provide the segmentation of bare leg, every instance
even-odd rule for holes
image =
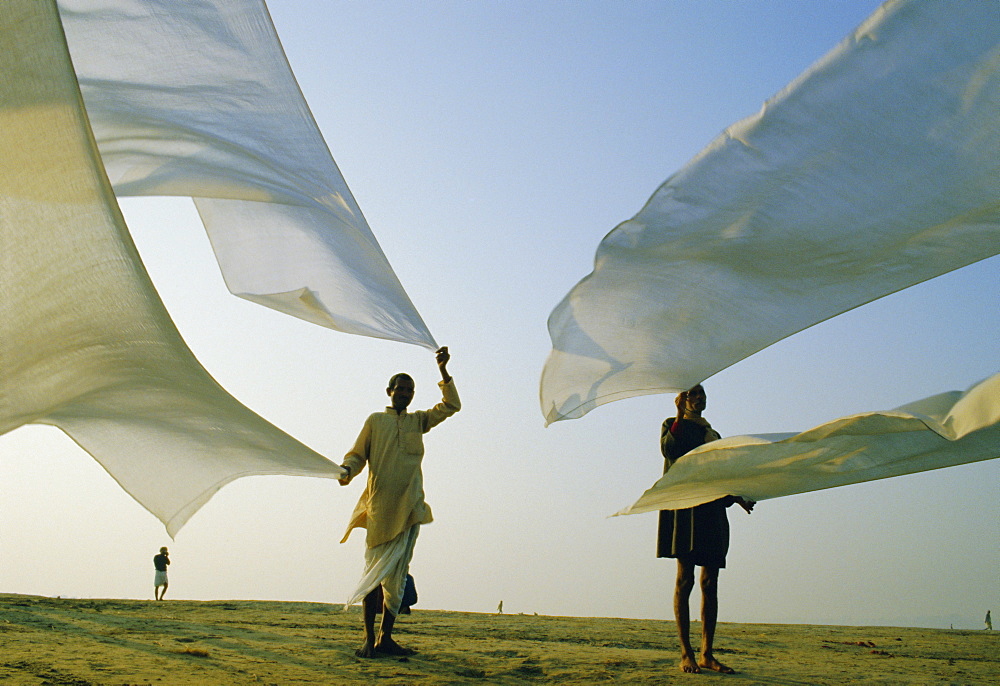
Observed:
[[[694,565],[678,558],[677,563],[677,575],[674,596],[674,610],[681,648],[681,671],[689,673],[699,673],[700,669],[695,659],[694,652],[690,642],[690,621],[689,598],[694,586]]]
[[[387,607],[383,606],[383,615],[378,640],[375,646],[375,650],[380,653],[397,656],[406,656],[414,654],[414,650],[405,648],[396,643],[392,637],[392,632],[396,616]]]
[[[374,622],[377,608],[381,599],[378,586],[367,594],[363,600],[363,615],[365,639],[363,645],[354,652],[358,657],[371,658],[376,657],[375,643]]]
[[[168,583],[164,583],[161,588],[159,599],[162,600],[164,599],[165,593],[168,587]]]
[[[734,673],[733,669],[719,662],[713,655],[713,645],[718,613],[718,581],[719,569],[715,567],[703,567],[701,575],[702,607],[702,634],[701,657],[698,663],[700,667],[726,674]]]

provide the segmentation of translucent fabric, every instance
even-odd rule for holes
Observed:
[[[957,391],[939,394],[886,412],[867,412],[838,419],[798,434],[777,434],[723,438],[701,446],[681,457],[636,503],[618,514],[631,514],[666,509],[685,509],[728,495],[738,495],[755,501],[914,473],[1000,457],[1000,373],[980,382],[964,393]]]
[[[0,287],[0,435],[30,422],[58,426],[95,458],[128,493],[163,522],[171,536],[225,483],[250,474],[282,474],[339,478],[343,470],[247,409],[220,387],[199,364],[181,338],[149,280],[120,213],[88,123],[54,0],[4,0],[0,5]]]
[[[602,403],[644,394],[679,392],[789,335],[862,304],[1000,252],[1000,13],[995,2],[907,1],[888,2],[833,51],[764,105],[761,113],[732,125],[658,190],[639,213],[610,232],[598,247],[594,271],[575,286],[549,317],[553,348],[541,376],[540,401],[546,422],[579,417]]]
[[[117,0],[113,3],[84,0],[59,0],[58,4],[86,108],[108,176],[118,196],[176,195],[194,197],[229,290],[240,297],[336,330],[437,348],[436,344],[392,270],[328,150],[294,78],[262,0]]]

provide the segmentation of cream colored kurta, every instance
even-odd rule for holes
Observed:
[[[366,544],[370,548],[392,540],[412,525],[432,522],[431,508],[424,501],[421,465],[424,452],[422,435],[460,410],[461,404],[453,381],[439,383],[442,393],[442,401],[430,410],[398,413],[391,407],[369,416],[353,448],[347,454],[343,465],[350,467],[352,475],[358,475],[367,462],[369,468],[367,484],[356,506],[342,541],[346,541],[354,528],[367,528]]]

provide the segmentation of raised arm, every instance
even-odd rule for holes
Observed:
[[[442,401],[430,409],[422,412],[422,430],[426,432],[449,417],[453,415],[461,409],[461,403],[451,376],[447,370],[447,364],[450,359],[449,349],[445,346],[436,351],[436,360],[443,380],[439,384],[442,394]]]

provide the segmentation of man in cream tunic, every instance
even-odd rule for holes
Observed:
[[[399,646],[391,637],[392,628],[400,607],[407,572],[420,525],[432,522],[431,510],[424,500],[421,464],[424,452],[422,435],[461,409],[460,401],[452,379],[445,368],[450,357],[446,346],[435,352],[441,376],[442,401],[427,411],[406,412],[415,392],[413,379],[404,373],[393,376],[387,389],[392,404],[383,411],[369,416],[353,448],[347,454],[342,466],[349,474],[339,482],[346,486],[367,464],[369,469],[366,487],[359,500],[342,541],[346,541],[354,528],[367,528],[365,573],[348,604],[364,599],[365,644],[356,653],[363,657],[373,657],[377,654],[405,655],[413,652]],[[377,641],[374,631],[379,585],[384,599],[383,616]]]

